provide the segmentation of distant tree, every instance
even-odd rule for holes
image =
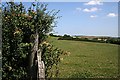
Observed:
[[[65,35],[58,38],[58,40],[74,40],[72,39],[74,38],[69,35],[65,34]]]
[[[71,37],[70,35],[64,34],[63,38],[64,36],[64,38]]]
[[[51,36],[53,36],[53,33],[48,34]]]

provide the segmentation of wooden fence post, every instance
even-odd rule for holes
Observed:
[[[38,63],[38,80],[45,80],[45,66],[43,61],[41,61],[41,50],[39,48],[37,57]]]
[[[37,78],[39,80],[45,80],[45,68],[44,63],[45,62],[41,61],[41,55],[42,51],[43,50],[39,49],[38,50],[39,38],[38,30],[36,30],[36,36],[37,34],[36,40],[36,44],[37,58],[37,63],[38,67],[37,65],[38,68],[37,75],[38,73]]]
[[[41,61],[41,55],[42,51],[43,50],[39,49],[38,44],[39,46],[39,36],[37,28],[36,30],[36,36],[33,48],[32,47],[32,51],[29,58],[30,60],[29,64],[30,72],[29,76],[30,75],[29,77],[31,77],[28,79],[33,80],[45,80],[45,66],[43,61]]]

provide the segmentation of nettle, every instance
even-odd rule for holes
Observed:
[[[29,59],[28,57],[31,52],[31,50],[33,46],[35,38],[35,33],[37,28],[38,29],[39,37],[39,46],[42,50],[42,60],[44,61],[45,65],[45,70],[46,78],[51,77],[51,69],[55,66],[55,74],[57,77],[58,71],[58,70],[57,66],[60,60],[60,55],[61,55],[63,51],[57,48],[55,48],[50,44],[43,42],[46,40],[47,36],[46,34],[50,32],[56,25],[55,26],[56,21],[55,20],[60,17],[56,17],[58,10],[56,13],[54,10],[50,11],[47,11],[47,6],[46,4],[36,3],[32,3],[30,7],[27,9],[25,9],[24,5],[21,3],[7,2],[9,3],[5,3],[2,10],[2,70],[3,68],[2,74],[3,79],[8,80],[15,80],[25,78],[29,77],[28,76],[28,63]]]

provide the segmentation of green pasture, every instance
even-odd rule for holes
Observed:
[[[61,63],[59,65],[59,78],[92,78],[116,78],[118,74],[118,45],[105,43],[90,42],[78,41],[62,40],[57,40],[57,37],[49,37],[48,41],[55,46],[65,51],[67,51],[71,53],[69,54],[63,54],[61,57]]]

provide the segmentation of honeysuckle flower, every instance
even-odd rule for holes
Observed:
[[[8,68],[10,72],[12,69],[12,67],[10,66]]]
[[[42,43],[48,46],[49,44],[49,43],[45,41]]]
[[[64,58],[60,58],[60,61],[64,60],[62,59]]]
[[[7,19],[8,19],[8,17],[4,17]]]
[[[71,53],[67,51],[66,51],[62,54],[67,55],[69,56]]]
[[[46,48],[48,48],[50,51],[51,47],[50,46]]]
[[[15,31],[14,34],[15,36],[15,34],[19,34],[21,32],[19,31]]]

